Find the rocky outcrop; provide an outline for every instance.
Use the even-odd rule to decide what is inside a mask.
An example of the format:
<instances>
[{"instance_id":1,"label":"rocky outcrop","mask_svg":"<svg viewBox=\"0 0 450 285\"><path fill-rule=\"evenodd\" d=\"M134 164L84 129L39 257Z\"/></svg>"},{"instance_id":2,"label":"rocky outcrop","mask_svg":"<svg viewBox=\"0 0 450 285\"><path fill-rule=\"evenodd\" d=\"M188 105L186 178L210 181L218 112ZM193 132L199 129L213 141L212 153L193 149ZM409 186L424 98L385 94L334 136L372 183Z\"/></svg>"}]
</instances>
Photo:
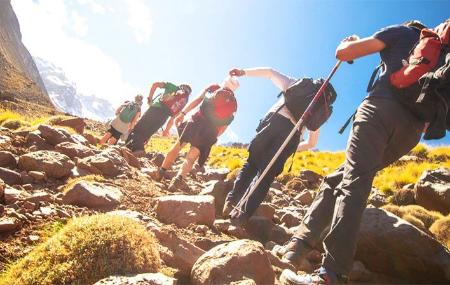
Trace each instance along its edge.
<instances>
[{"instance_id":1,"label":"rocky outcrop","mask_svg":"<svg viewBox=\"0 0 450 285\"><path fill-rule=\"evenodd\" d=\"M111 276L103 279L95 283L94 285L176 285L177 281L175 278L169 277L161 273L145 273L132 276Z\"/></svg>"},{"instance_id":2,"label":"rocky outcrop","mask_svg":"<svg viewBox=\"0 0 450 285\"><path fill-rule=\"evenodd\" d=\"M82 169L86 170L92 173L107 176L115 176L122 173L129 168L128 164L125 159L121 156L121 152L116 148L109 148L95 155L87 157L78 161L77 166Z\"/></svg>"},{"instance_id":3,"label":"rocky outcrop","mask_svg":"<svg viewBox=\"0 0 450 285\"><path fill-rule=\"evenodd\" d=\"M55 150L70 157L71 159L78 158L84 158L95 155L95 152L90 148L86 146L80 144L68 142L64 142L55 146Z\"/></svg>"},{"instance_id":4,"label":"rocky outcrop","mask_svg":"<svg viewBox=\"0 0 450 285\"><path fill-rule=\"evenodd\" d=\"M226 243L215 247L201 256L195 263L191 272L191 281L193 285L222 284L230 284L231 282L242 281L246 279L253 280L255 284L274 284L275 275L268 257L262 245L257 242L249 240L238 240L232 242Z\"/></svg>"},{"instance_id":5,"label":"rocky outcrop","mask_svg":"<svg viewBox=\"0 0 450 285\"><path fill-rule=\"evenodd\" d=\"M207 195L171 195L158 198L157 200L156 211L158 219L165 223L173 223L180 227L185 227L191 224L202 224L212 226L215 219L214 197Z\"/></svg>"},{"instance_id":6,"label":"rocky outcrop","mask_svg":"<svg viewBox=\"0 0 450 285\"><path fill-rule=\"evenodd\" d=\"M121 200L122 196L121 191L117 188L112 186L108 186L104 184L96 182L86 181L81 180L68 189L62 198L64 203L69 204L88 207L89 208L100 209L111 208L119 204Z\"/></svg>"},{"instance_id":7,"label":"rocky outcrop","mask_svg":"<svg viewBox=\"0 0 450 285\"><path fill-rule=\"evenodd\" d=\"M43 150L45 151L38 151L25 154L19 157L19 168L29 171L38 171L45 172L48 177L61 178L69 176L73 167L75 166L68 156L57 152Z\"/></svg>"},{"instance_id":8,"label":"rocky outcrop","mask_svg":"<svg viewBox=\"0 0 450 285\"><path fill-rule=\"evenodd\" d=\"M433 210L438 211L446 215L450 212L450 168L440 168L435 170L429 171L425 171L419 179L415 186L415 199L417 204L429 210Z\"/></svg>"},{"instance_id":9,"label":"rocky outcrop","mask_svg":"<svg viewBox=\"0 0 450 285\"><path fill-rule=\"evenodd\" d=\"M52 106L51 102L47 94L42 80L35 64L30 54L22 42L22 36L19 23L11 5L10 0L0 1L0 92L0 97L6 96L7 97L12 95L12 99L18 97L41 105Z\"/></svg>"},{"instance_id":10,"label":"rocky outcrop","mask_svg":"<svg viewBox=\"0 0 450 285\"><path fill-rule=\"evenodd\" d=\"M373 208L369 208L364 211L361 226L356 255L356 259L360 261L371 271L389 275L406 281L410 283L433 283L444 284L450 282L450 252L440 243L428 235L411 224L390 213L380 209Z\"/></svg>"}]
</instances>

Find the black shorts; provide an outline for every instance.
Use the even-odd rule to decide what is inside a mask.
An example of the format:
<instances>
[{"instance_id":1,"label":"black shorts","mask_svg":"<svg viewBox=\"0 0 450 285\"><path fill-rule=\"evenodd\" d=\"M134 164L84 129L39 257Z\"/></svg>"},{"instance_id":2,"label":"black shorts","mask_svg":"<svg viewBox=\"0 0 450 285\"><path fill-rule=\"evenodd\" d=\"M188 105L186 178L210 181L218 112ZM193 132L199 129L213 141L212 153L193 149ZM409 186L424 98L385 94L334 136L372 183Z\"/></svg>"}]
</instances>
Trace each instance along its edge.
<instances>
[{"instance_id":1,"label":"black shorts","mask_svg":"<svg viewBox=\"0 0 450 285\"><path fill-rule=\"evenodd\" d=\"M106 132L109 132L113 138L114 137L117 140L119 140L122 135L122 133L117 130L112 126L110 126L110 129Z\"/></svg>"}]
</instances>

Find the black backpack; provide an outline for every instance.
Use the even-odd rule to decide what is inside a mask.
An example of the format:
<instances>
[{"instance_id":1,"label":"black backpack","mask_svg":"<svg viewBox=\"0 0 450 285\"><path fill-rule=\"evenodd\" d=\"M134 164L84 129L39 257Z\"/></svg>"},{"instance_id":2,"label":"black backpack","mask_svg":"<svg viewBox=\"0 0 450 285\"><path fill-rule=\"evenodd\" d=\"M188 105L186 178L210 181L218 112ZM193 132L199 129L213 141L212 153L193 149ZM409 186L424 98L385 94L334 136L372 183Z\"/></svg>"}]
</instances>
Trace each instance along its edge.
<instances>
[{"instance_id":1,"label":"black backpack","mask_svg":"<svg viewBox=\"0 0 450 285\"><path fill-rule=\"evenodd\" d=\"M324 82L324 79L313 80L312 78L303 78L292 84L285 92L279 93L284 95L285 100L285 104L284 104L297 121L299 120ZM313 107L311 114L305 121L305 125L309 131L316 131L322 125L326 122L331 115L333 109L332 105L338 96L330 82L322 95Z\"/></svg>"}]
</instances>

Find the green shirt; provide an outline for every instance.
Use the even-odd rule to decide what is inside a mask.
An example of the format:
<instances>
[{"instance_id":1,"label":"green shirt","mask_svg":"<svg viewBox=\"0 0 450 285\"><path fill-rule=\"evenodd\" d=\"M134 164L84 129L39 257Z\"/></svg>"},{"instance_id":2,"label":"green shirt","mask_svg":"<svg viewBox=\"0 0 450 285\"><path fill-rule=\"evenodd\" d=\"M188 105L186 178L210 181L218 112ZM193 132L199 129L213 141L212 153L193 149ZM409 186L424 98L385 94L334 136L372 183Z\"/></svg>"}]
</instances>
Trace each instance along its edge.
<instances>
[{"instance_id":1,"label":"green shirt","mask_svg":"<svg viewBox=\"0 0 450 285\"><path fill-rule=\"evenodd\" d=\"M152 105L152 106L157 107L162 107L162 103L161 101L164 97L168 96L172 96L171 95L179 90L178 86L174 84L169 82L165 82L164 91L164 93L156 99Z\"/></svg>"}]
</instances>

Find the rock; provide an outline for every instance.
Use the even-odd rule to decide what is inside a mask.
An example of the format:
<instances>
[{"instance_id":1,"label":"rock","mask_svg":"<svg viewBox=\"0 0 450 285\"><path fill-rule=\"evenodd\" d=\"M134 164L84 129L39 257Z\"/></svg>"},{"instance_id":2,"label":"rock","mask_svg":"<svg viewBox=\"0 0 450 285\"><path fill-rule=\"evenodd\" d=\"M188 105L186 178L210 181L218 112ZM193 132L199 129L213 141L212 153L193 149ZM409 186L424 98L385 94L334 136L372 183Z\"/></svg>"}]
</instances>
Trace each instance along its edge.
<instances>
[{"instance_id":1,"label":"rock","mask_svg":"<svg viewBox=\"0 0 450 285\"><path fill-rule=\"evenodd\" d=\"M154 153L152 156L151 161L155 166L160 167L162 164L165 158L164 154L160 153Z\"/></svg>"},{"instance_id":2,"label":"rock","mask_svg":"<svg viewBox=\"0 0 450 285\"><path fill-rule=\"evenodd\" d=\"M311 190L317 188L320 184L322 182L323 176L313 171L309 170L303 170L299 173L298 177L304 182L306 187Z\"/></svg>"},{"instance_id":3,"label":"rock","mask_svg":"<svg viewBox=\"0 0 450 285\"><path fill-rule=\"evenodd\" d=\"M43 182L47 180L47 177L45 172L37 171L29 171L28 174L30 176L37 182Z\"/></svg>"},{"instance_id":4,"label":"rock","mask_svg":"<svg viewBox=\"0 0 450 285\"><path fill-rule=\"evenodd\" d=\"M93 156L87 157L78 161L77 164L78 168L84 169L92 173L107 176L116 176L123 173L124 171L128 169L128 165L125 159L121 156L121 152L116 148L108 148L100 153Z\"/></svg>"},{"instance_id":5,"label":"rock","mask_svg":"<svg viewBox=\"0 0 450 285\"><path fill-rule=\"evenodd\" d=\"M94 285L176 285L177 281L175 278L169 277L161 273L145 273L132 276L111 276L103 279L95 283Z\"/></svg>"},{"instance_id":6,"label":"rock","mask_svg":"<svg viewBox=\"0 0 450 285\"><path fill-rule=\"evenodd\" d=\"M6 217L4 217L0 219L0 234L1 234L13 231L19 228L21 224L21 221L16 218Z\"/></svg>"},{"instance_id":7,"label":"rock","mask_svg":"<svg viewBox=\"0 0 450 285\"><path fill-rule=\"evenodd\" d=\"M0 203L3 202L4 198L4 191L6 187L6 185L2 179L0 179Z\"/></svg>"},{"instance_id":8,"label":"rock","mask_svg":"<svg viewBox=\"0 0 450 285\"><path fill-rule=\"evenodd\" d=\"M220 244L221 244L227 241L225 241L217 240L219 241L214 241L209 238L205 237L199 237L201 238L197 238L194 244L198 247L205 251L207 251Z\"/></svg>"},{"instance_id":9,"label":"rock","mask_svg":"<svg viewBox=\"0 0 450 285\"><path fill-rule=\"evenodd\" d=\"M28 201L36 203L45 202L50 202L52 201L52 197L49 193L41 191L39 191L32 194L31 197L27 198L27 202Z\"/></svg>"},{"instance_id":10,"label":"rock","mask_svg":"<svg viewBox=\"0 0 450 285\"><path fill-rule=\"evenodd\" d=\"M7 151L0 151L0 167L4 167L12 169L15 169L17 166L17 160L16 158L11 152Z\"/></svg>"},{"instance_id":11,"label":"rock","mask_svg":"<svg viewBox=\"0 0 450 285\"><path fill-rule=\"evenodd\" d=\"M63 154L57 152L51 151L37 151L35 152L28 153L19 157L19 168L29 171L38 171L45 172L48 177L59 178L63 178L68 176L71 174L71 170L74 166L74 164L69 157Z\"/></svg>"},{"instance_id":12,"label":"rock","mask_svg":"<svg viewBox=\"0 0 450 285\"><path fill-rule=\"evenodd\" d=\"M185 227L192 223L193 224L202 224L212 226L215 219L214 197L209 195L171 195L169 196L164 196L157 199L156 209L156 213L159 220L165 223L173 223L180 227Z\"/></svg>"},{"instance_id":13,"label":"rock","mask_svg":"<svg viewBox=\"0 0 450 285\"><path fill-rule=\"evenodd\" d=\"M128 148L124 147L120 148L120 149L122 156L127 162L130 166L140 169L141 167L140 161L138 160Z\"/></svg>"},{"instance_id":14,"label":"rock","mask_svg":"<svg viewBox=\"0 0 450 285\"><path fill-rule=\"evenodd\" d=\"M119 216L129 218L134 220L138 222L148 222L152 220L151 218L141 213L136 211L126 210L115 210L107 213L107 214Z\"/></svg>"},{"instance_id":15,"label":"rock","mask_svg":"<svg viewBox=\"0 0 450 285\"><path fill-rule=\"evenodd\" d=\"M65 142L73 142L70 135L67 131L62 129L58 129L48 125L41 124L38 128L40 132L40 136L48 143L54 146L60 143Z\"/></svg>"},{"instance_id":16,"label":"rock","mask_svg":"<svg viewBox=\"0 0 450 285\"><path fill-rule=\"evenodd\" d=\"M4 190L4 200L7 205L14 204L16 201L25 200L31 196L27 193L27 192L15 189L15 188L10 187L6 186L6 187Z\"/></svg>"},{"instance_id":17,"label":"rock","mask_svg":"<svg viewBox=\"0 0 450 285\"><path fill-rule=\"evenodd\" d=\"M300 213L291 211L284 208L276 211L277 215L279 218L280 223L284 224L285 226L289 228L294 227L300 225L301 220L301 216Z\"/></svg>"},{"instance_id":18,"label":"rock","mask_svg":"<svg viewBox=\"0 0 450 285\"><path fill-rule=\"evenodd\" d=\"M46 143L48 142L39 135L42 134L38 131L33 131L35 132L31 132L27 135L26 142L28 146L34 146L38 149L36 150L52 150L53 148L53 146L48 143Z\"/></svg>"},{"instance_id":19,"label":"rock","mask_svg":"<svg viewBox=\"0 0 450 285\"><path fill-rule=\"evenodd\" d=\"M408 205L415 204L415 193L414 189L411 189L407 187L403 187L403 188L398 190L393 194L392 199L392 203L399 206L404 206Z\"/></svg>"},{"instance_id":20,"label":"rock","mask_svg":"<svg viewBox=\"0 0 450 285\"><path fill-rule=\"evenodd\" d=\"M13 185L18 185L22 184L22 178L20 174L20 173L17 172L6 168L0 167L0 179L1 179L7 184L12 186Z\"/></svg>"},{"instance_id":21,"label":"rock","mask_svg":"<svg viewBox=\"0 0 450 285\"><path fill-rule=\"evenodd\" d=\"M66 155L72 159L77 158L83 158L95 155L94 151L88 147L81 144L74 143L70 142L64 142L55 146L55 150L61 153Z\"/></svg>"},{"instance_id":22,"label":"rock","mask_svg":"<svg viewBox=\"0 0 450 285\"><path fill-rule=\"evenodd\" d=\"M425 171L419 179L415 186L415 199L417 204L429 210L439 211L445 215L450 214L450 168L440 168L435 170L429 171Z\"/></svg>"},{"instance_id":23,"label":"rock","mask_svg":"<svg viewBox=\"0 0 450 285\"><path fill-rule=\"evenodd\" d=\"M225 180L230 171L228 168L221 168L217 169L211 168L209 168L201 175L203 179L208 180Z\"/></svg>"},{"instance_id":24,"label":"rock","mask_svg":"<svg viewBox=\"0 0 450 285\"><path fill-rule=\"evenodd\" d=\"M93 145L97 145L99 143L99 139L97 137L90 133L83 133L83 137L89 142L89 144Z\"/></svg>"},{"instance_id":25,"label":"rock","mask_svg":"<svg viewBox=\"0 0 450 285\"><path fill-rule=\"evenodd\" d=\"M29 175L27 171L21 171L20 175L21 175L23 185L24 184L30 184L34 182L35 180Z\"/></svg>"},{"instance_id":26,"label":"rock","mask_svg":"<svg viewBox=\"0 0 450 285\"><path fill-rule=\"evenodd\" d=\"M274 206L268 203L261 203L259 207L257 209L254 215L257 216L261 216L271 220L274 218L275 210Z\"/></svg>"},{"instance_id":27,"label":"rock","mask_svg":"<svg viewBox=\"0 0 450 285\"><path fill-rule=\"evenodd\" d=\"M386 196L377 189L376 188L372 188L372 190L368 200L368 204L370 204L378 208L383 206L388 203Z\"/></svg>"},{"instance_id":28,"label":"rock","mask_svg":"<svg viewBox=\"0 0 450 285\"><path fill-rule=\"evenodd\" d=\"M245 226L246 232L254 239L264 243L268 241L274 241L281 244L285 242L290 239L290 235L285 228L275 224L272 220L262 216L252 216L249 220Z\"/></svg>"},{"instance_id":29,"label":"rock","mask_svg":"<svg viewBox=\"0 0 450 285\"><path fill-rule=\"evenodd\" d=\"M63 203L85 207L98 209L111 208L120 204L122 197L122 192L117 188L112 186L108 186L101 183L89 181L81 180L72 186L64 195L62 199Z\"/></svg>"},{"instance_id":30,"label":"rock","mask_svg":"<svg viewBox=\"0 0 450 285\"><path fill-rule=\"evenodd\" d=\"M362 262L358 261L354 261L352 268L348 275L348 279L354 283L365 283L371 280L371 272L367 270Z\"/></svg>"},{"instance_id":31,"label":"rock","mask_svg":"<svg viewBox=\"0 0 450 285\"><path fill-rule=\"evenodd\" d=\"M74 143L86 146L89 146L90 144L88 140L83 136L79 134L73 134L70 136L72 140Z\"/></svg>"},{"instance_id":32,"label":"rock","mask_svg":"<svg viewBox=\"0 0 450 285\"><path fill-rule=\"evenodd\" d=\"M275 279L275 275L268 257L262 245L256 241L248 240L239 240L227 243L215 247L201 256L195 263L191 272L191 281L193 285L202 284L202 285L213 284L228 284L234 281L240 281L246 279L252 279L257 284L273 284Z\"/></svg>"},{"instance_id":33,"label":"rock","mask_svg":"<svg viewBox=\"0 0 450 285\"><path fill-rule=\"evenodd\" d=\"M200 256L205 253L205 251L179 237L175 231L166 229L162 227L151 224L148 227L150 231L152 231L159 242L160 248L159 252L161 257L165 264L171 267L176 268L185 276L189 276L193 265Z\"/></svg>"},{"instance_id":34,"label":"rock","mask_svg":"<svg viewBox=\"0 0 450 285\"><path fill-rule=\"evenodd\" d=\"M250 234L248 233L244 227L238 226L232 224L229 219L224 220L222 219L218 219L214 221L214 228L215 228L220 232L222 232L242 239L246 238L250 238Z\"/></svg>"},{"instance_id":35,"label":"rock","mask_svg":"<svg viewBox=\"0 0 450 285\"><path fill-rule=\"evenodd\" d=\"M288 262L286 262L281 259L275 254L269 250L266 250L266 253L269 258L271 265L281 269L283 270L285 269L289 269L293 271L295 271L295 267L291 264Z\"/></svg>"},{"instance_id":36,"label":"rock","mask_svg":"<svg viewBox=\"0 0 450 285\"><path fill-rule=\"evenodd\" d=\"M299 204L309 206L313 201L315 196L315 192L314 191L306 190L302 191L302 192L295 196L294 200L298 202Z\"/></svg>"},{"instance_id":37,"label":"rock","mask_svg":"<svg viewBox=\"0 0 450 285\"><path fill-rule=\"evenodd\" d=\"M283 186L283 184L278 181L273 181L270 187L271 188L277 189L278 190L282 190Z\"/></svg>"},{"instance_id":38,"label":"rock","mask_svg":"<svg viewBox=\"0 0 450 285\"><path fill-rule=\"evenodd\" d=\"M385 274L402 279L410 283L448 283L450 280L450 253L444 246L424 232L407 222L390 213L380 209L374 208L367 208L364 212L362 219L355 259L360 261L371 271Z\"/></svg>"},{"instance_id":39,"label":"rock","mask_svg":"<svg viewBox=\"0 0 450 285\"><path fill-rule=\"evenodd\" d=\"M210 181L205 184L205 188L201 191L200 195L210 195L214 197L215 208L216 216L222 216L222 212L225 200L228 193L232 188L233 184L227 181L215 180L211 180L213 181Z\"/></svg>"},{"instance_id":40,"label":"rock","mask_svg":"<svg viewBox=\"0 0 450 285\"><path fill-rule=\"evenodd\" d=\"M78 133L83 135L84 129L86 125L85 121L81 118L77 117L72 117L70 118L64 119L55 121L55 125L68 127L73 129Z\"/></svg>"}]
</instances>

